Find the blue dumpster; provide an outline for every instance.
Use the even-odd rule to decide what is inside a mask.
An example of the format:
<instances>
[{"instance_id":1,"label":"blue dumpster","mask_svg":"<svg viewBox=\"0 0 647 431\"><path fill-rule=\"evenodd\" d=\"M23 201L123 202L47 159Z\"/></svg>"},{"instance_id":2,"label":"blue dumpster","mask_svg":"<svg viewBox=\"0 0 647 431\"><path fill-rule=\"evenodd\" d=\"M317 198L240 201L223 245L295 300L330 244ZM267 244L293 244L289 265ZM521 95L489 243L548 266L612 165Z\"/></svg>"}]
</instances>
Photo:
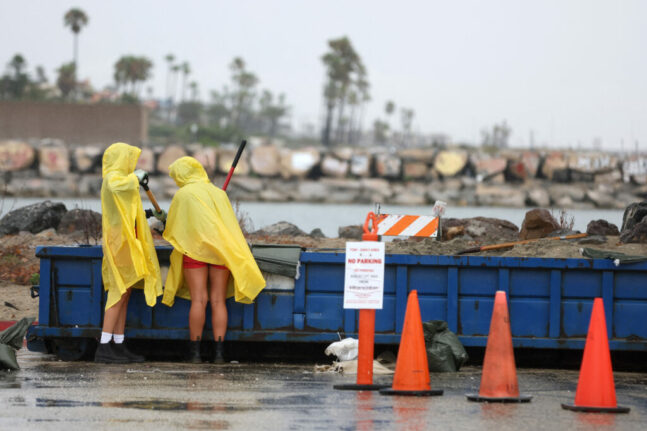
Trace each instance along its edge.
<instances>
[{"instance_id":1,"label":"blue dumpster","mask_svg":"<svg viewBox=\"0 0 647 431\"><path fill-rule=\"evenodd\" d=\"M445 320L466 346L485 346L495 292L502 289L508 293L512 335L515 347L571 349L583 349L594 297L603 297L611 350L647 350L647 262L616 266L609 260L464 256L386 255L384 308L376 313L375 343L398 344L403 322L408 292L417 289L423 320ZM306 252L301 253L299 279L269 277L267 286L252 305L244 305L228 300L229 320L227 339L249 341L327 342L338 340L340 335L356 336L358 317L357 310L343 310L344 253ZM36 254L40 259L40 298L38 324L28 331L28 347L33 350L51 349L52 340L80 351L100 334L105 297L101 277L102 249L98 246L85 247L39 247ZM178 298L172 308L159 303L153 308L146 306L142 292L134 291L129 304L126 332L128 338L159 339L188 339L188 321L189 301ZM171 249L167 247L157 247L158 254L164 275ZM204 338L211 338L208 315Z\"/></svg>"}]
</instances>

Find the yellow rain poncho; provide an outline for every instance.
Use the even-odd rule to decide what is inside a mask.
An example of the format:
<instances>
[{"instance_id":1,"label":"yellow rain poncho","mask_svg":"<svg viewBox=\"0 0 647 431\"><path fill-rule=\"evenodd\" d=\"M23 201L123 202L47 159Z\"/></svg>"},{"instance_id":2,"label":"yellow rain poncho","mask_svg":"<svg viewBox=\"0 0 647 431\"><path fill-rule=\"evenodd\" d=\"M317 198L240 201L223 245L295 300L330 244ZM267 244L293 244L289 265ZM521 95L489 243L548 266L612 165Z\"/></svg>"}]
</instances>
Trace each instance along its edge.
<instances>
[{"instance_id":1,"label":"yellow rain poncho","mask_svg":"<svg viewBox=\"0 0 647 431\"><path fill-rule=\"evenodd\" d=\"M265 281L253 257L244 237L230 202L225 192L211 183L202 165L193 157L182 157L170 165L170 175L180 188L171 201L163 237L175 247L170 258L170 267L164 289L163 303L172 307L176 295L185 299L190 299L190 294L183 276L183 254L193 259L211 264L226 266L231 272L227 289L227 297L234 296L237 302L251 303L265 286Z\"/></svg>"},{"instance_id":2,"label":"yellow rain poncho","mask_svg":"<svg viewBox=\"0 0 647 431\"><path fill-rule=\"evenodd\" d=\"M159 265L151 234L143 208L139 192L139 182L133 172L141 152L139 148L123 143L115 143L106 149L103 156L102 174L103 178L101 193L103 241L103 253L102 272L104 287L108 292L106 309L112 307L130 287L143 288L146 302L150 307L156 304L156 297L162 294L162 286Z\"/></svg>"}]
</instances>

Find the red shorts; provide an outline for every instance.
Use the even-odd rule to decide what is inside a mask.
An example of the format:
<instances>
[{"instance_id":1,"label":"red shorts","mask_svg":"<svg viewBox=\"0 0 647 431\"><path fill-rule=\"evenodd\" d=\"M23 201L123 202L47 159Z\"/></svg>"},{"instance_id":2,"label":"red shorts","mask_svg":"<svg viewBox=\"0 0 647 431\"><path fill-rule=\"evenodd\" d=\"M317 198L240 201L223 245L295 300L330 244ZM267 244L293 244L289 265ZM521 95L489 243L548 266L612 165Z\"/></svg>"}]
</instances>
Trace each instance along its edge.
<instances>
[{"instance_id":1,"label":"red shorts","mask_svg":"<svg viewBox=\"0 0 647 431\"><path fill-rule=\"evenodd\" d=\"M183 255L183 268L190 268L188 269L200 268L204 267L209 266L219 269L229 269L225 266L219 265L214 265L199 261L191 258L187 255Z\"/></svg>"}]
</instances>

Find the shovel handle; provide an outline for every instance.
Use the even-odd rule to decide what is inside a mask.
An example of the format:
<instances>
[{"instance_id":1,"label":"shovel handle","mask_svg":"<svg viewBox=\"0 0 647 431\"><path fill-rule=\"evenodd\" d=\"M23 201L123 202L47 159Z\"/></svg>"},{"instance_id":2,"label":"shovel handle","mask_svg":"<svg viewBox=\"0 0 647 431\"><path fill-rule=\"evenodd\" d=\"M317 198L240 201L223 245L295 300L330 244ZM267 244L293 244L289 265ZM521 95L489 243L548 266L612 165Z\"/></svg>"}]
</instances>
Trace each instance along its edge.
<instances>
[{"instance_id":1,"label":"shovel handle","mask_svg":"<svg viewBox=\"0 0 647 431\"><path fill-rule=\"evenodd\" d=\"M149 199L153 205L157 213L158 211L158 214L161 210L161 209L153 194L148 187L144 187L144 188Z\"/></svg>"},{"instance_id":2,"label":"shovel handle","mask_svg":"<svg viewBox=\"0 0 647 431\"><path fill-rule=\"evenodd\" d=\"M235 169L244 149L246 145L246 140L243 140L240 145L233 161L230 169L222 188L223 191L226 191L228 185Z\"/></svg>"}]
</instances>

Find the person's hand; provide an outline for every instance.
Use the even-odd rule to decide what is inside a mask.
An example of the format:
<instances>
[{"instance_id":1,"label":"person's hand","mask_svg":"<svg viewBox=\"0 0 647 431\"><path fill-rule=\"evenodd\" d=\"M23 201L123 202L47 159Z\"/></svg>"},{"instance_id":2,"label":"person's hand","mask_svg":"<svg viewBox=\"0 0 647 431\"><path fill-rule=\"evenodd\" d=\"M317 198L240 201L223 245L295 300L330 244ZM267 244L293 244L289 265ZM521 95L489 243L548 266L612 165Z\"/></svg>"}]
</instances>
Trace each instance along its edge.
<instances>
[{"instance_id":1,"label":"person's hand","mask_svg":"<svg viewBox=\"0 0 647 431\"><path fill-rule=\"evenodd\" d=\"M166 211L165 211L162 209L158 212L154 210L153 211L153 216L159 220L163 223L166 223L167 215Z\"/></svg>"},{"instance_id":2,"label":"person's hand","mask_svg":"<svg viewBox=\"0 0 647 431\"><path fill-rule=\"evenodd\" d=\"M140 185L146 185L148 182L148 172L145 171L141 169L137 169L133 172L137 178Z\"/></svg>"}]
</instances>

